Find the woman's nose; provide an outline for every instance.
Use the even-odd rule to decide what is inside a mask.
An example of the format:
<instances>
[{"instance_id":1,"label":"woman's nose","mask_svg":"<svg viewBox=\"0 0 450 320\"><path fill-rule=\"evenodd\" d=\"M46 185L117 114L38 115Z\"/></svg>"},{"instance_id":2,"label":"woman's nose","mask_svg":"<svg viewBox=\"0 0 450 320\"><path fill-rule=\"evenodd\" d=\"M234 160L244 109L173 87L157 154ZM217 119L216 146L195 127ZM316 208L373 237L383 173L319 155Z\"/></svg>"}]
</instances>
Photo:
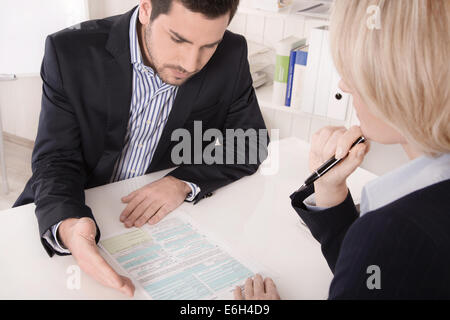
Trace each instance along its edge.
<instances>
[{"instance_id":1,"label":"woman's nose","mask_svg":"<svg viewBox=\"0 0 450 320\"><path fill-rule=\"evenodd\" d=\"M339 83L339 86L340 90L341 90L346 93L350 93L350 91L348 87L342 79L341 79Z\"/></svg>"}]
</instances>

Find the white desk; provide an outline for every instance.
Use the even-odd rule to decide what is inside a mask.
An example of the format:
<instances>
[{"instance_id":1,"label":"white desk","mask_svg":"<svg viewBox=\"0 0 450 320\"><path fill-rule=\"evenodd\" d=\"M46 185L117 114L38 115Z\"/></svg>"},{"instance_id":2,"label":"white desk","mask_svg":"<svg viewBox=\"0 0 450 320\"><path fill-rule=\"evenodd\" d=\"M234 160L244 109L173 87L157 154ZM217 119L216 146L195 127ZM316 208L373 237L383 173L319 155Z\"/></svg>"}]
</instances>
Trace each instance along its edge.
<instances>
[{"instance_id":1,"label":"white desk","mask_svg":"<svg viewBox=\"0 0 450 320\"><path fill-rule=\"evenodd\" d=\"M272 150L279 148L280 167L276 175L264 175L261 169L254 175L240 180L215 192L211 198L204 199L196 205L185 203L179 208L191 216L197 224L212 232L235 252L247 256L263 266L276 282L282 299L326 299L332 275L321 253L319 244L314 240L309 231L300 225L296 212L291 208L289 196L303 181L308 174L308 144L294 138L290 138L271 144ZM82 272L80 290L67 289L68 267L76 263L71 256L49 258L40 243L33 204L0 212L0 299L128 299L114 290L101 286ZM163 176L166 171L91 189L86 191L86 201L93 211L103 236L125 230L119 220L119 216L124 206L120 201L121 197L135 189ZM363 184L376 177L366 171L359 169L349 180L350 189L357 199ZM138 293L134 299L144 298Z\"/></svg>"}]
</instances>

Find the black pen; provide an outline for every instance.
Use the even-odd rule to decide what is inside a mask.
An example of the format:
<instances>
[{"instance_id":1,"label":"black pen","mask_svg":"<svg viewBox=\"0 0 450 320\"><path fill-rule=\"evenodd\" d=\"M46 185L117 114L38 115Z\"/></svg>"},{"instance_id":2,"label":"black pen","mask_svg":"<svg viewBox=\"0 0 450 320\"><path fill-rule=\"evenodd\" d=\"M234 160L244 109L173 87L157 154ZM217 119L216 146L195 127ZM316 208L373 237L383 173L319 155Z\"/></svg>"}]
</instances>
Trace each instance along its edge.
<instances>
[{"instance_id":1,"label":"black pen","mask_svg":"<svg viewBox=\"0 0 450 320\"><path fill-rule=\"evenodd\" d=\"M334 157L332 157L316 170L314 172L310 177L308 177L304 183L298 190L299 191L306 188L312 184L318 179L331 169L341 162L345 157L341 159L337 159ZM358 140L353 143L350 149L361 143L367 142L366 141L366 140L362 135Z\"/></svg>"}]
</instances>

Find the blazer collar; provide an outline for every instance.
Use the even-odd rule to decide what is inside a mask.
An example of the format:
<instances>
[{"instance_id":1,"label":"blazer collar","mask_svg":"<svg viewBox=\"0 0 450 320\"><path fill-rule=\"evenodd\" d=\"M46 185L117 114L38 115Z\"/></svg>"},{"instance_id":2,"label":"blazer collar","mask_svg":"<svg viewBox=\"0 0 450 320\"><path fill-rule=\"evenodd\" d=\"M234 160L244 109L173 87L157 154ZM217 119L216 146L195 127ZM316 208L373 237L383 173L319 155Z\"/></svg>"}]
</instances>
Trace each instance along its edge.
<instances>
[{"instance_id":1,"label":"blazer collar","mask_svg":"<svg viewBox=\"0 0 450 320\"><path fill-rule=\"evenodd\" d=\"M117 17L119 18L116 20L111 28L108 40L107 41L106 48L114 57L119 58L125 54L129 57L128 61L131 61L129 32L130 22L132 16L137 6L124 14Z\"/></svg>"}]
</instances>

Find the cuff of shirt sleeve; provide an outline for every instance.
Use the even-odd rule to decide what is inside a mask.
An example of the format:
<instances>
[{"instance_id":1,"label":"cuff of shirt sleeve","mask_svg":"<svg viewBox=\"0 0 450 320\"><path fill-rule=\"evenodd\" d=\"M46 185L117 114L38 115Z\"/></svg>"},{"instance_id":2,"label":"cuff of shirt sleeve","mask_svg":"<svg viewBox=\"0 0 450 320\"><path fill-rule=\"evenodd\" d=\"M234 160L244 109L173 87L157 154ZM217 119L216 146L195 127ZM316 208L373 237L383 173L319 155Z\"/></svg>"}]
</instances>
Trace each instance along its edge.
<instances>
[{"instance_id":1,"label":"cuff of shirt sleeve","mask_svg":"<svg viewBox=\"0 0 450 320\"><path fill-rule=\"evenodd\" d=\"M199 187L195 184L190 182L184 181L191 189L191 193L188 194L185 200L189 202L190 202L194 201L197 196L200 192L201 191L200 187Z\"/></svg>"},{"instance_id":2,"label":"cuff of shirt sleeve","mask_svg":"<svg viewBox=\"0 0 450 320\"><path fill-rule=\"evenodd\" d=\"M59 253L64 254L70 254L71 252L66 248L61 245L58 240L57 233L59 227L62 222L62 221L57 224L52 226L43 236L43 237L52 248Z\"/></svg>"},{"instance_id":3,"label":"cuff of shirt sleeve","mask_svg":"<svg viewBox=\"0 0 450 320\"><path fill-rule=\"evenodd\" d=\"M315 194L313 194L311 195L303 201L303 205L304 204L308 211L317 212L322 211L327 209L329 208L324 207L320 207L316 206L315 198Z\"/></svg>"}]
</instances>

